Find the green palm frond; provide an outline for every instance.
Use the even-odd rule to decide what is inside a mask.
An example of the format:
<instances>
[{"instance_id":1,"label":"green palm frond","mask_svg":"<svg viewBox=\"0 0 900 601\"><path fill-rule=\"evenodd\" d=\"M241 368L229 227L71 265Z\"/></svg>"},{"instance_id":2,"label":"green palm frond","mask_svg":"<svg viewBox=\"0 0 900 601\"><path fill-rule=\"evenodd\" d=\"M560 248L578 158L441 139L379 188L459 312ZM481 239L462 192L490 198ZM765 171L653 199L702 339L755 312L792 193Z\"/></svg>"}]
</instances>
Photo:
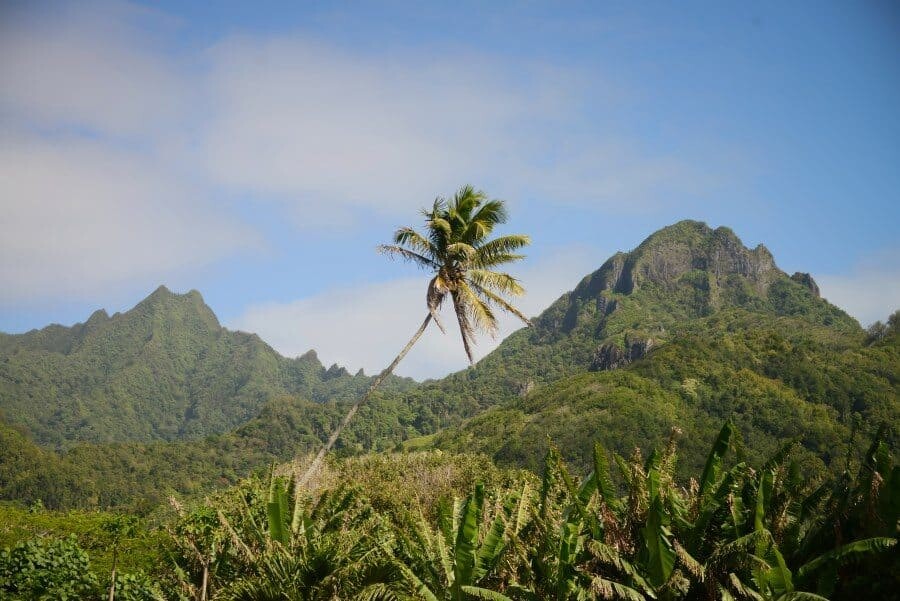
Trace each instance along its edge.
<instances>
[{"instance_id":1,"label":"green palm frond","mask_svg":"<svg viewBox=\"0 0 900 601\"><path fill-rule=\"evenodd\" d=\"M490 266L496 257L509 256L531 243L530 237L525 235L508 235L496 238L479 246L474 261L476 267L481 266Z\"/></svg>"},{"instance_id":2,"label":"green palm frond","mask_svg":"<svg viewBox=\"0 0 900 601\"><path fill-rule=\"evenodd\" d=\"M410 227L401 227L394 233L394 244L405 247L418 252L424 255L433 255L436 249L430 241L417 231Z\"/></svg>"},{"instance_id":3,"label":"green palm frond","mask_svg":"<svg viewBox=\"0 0 900 601\"><path fill-rule=\"evenodd\" d=\"M474 363L474 355L472 349L472 342L471 338L473 334L473 328L466 305L460 301L460 296L458 291L452 291L451 294L453 301L453 305L456 315L462 340L466 354L470 363Z\"/></svg>"},{"instance_id":4,"label":"green palm frond","mask_svg":"<svg viewBox=\"0 0 900 601\"><path fill-rule=\"evenodd\" d=\"M468 273L470 281L486 289L503 294L516 296L520 296L524 294L525 290L517 280L509 274L496 272L483 269L471 269Z\"/></svg>"},{"instance_id":5,"label":"green palm frond","mask_svg":"<svg viewBox=\"0 0 900 601\"><path fill-rule=\"evenodd\" d=\"M486 331L491 335L495 335L498 329L497 320L493 312L487 303L464 281L458 284L458 288L454 297L454 302L460 302L470 316L474 326L479 329Z\"/></svg>"},{"instance_id":6,"label":"green palm frond","mask_svg":"<svg viewBox=\"0 0 900 601\"><path fill-rule=\"evenodd\" d=\"M467 263L471 262L476 255L477 251L473 246L465 242L455 242L448 245L446 250L448 254L455 255L460 262Z\"/></svg>"},{"instance_id":7,"label":"green palm frond","mask_svg":"<svg viewBox=\"0 0 900 601\"><path fill-rule=\"evenodd\" d=\"M498 295L486 288L478 284L473 283L472 287L476 290L478 294L484 297L488 302L496 305L508 312L514 315L526 324L531 327L532 323L529 318L522 313L519 309L515 307Z\"/></svg>"},{"instance_id":8,"label":"green palm frond","mask_svg":"<svg viewBox=\"0 0 900 601\"><path fill-rule=\"evenodd\" d=\"M488 257L484 257L479 259L473 263L473 267L485 269L496 267L526 258L524 254L512 253L501 253Z\"/></svg>"}]
</instances>

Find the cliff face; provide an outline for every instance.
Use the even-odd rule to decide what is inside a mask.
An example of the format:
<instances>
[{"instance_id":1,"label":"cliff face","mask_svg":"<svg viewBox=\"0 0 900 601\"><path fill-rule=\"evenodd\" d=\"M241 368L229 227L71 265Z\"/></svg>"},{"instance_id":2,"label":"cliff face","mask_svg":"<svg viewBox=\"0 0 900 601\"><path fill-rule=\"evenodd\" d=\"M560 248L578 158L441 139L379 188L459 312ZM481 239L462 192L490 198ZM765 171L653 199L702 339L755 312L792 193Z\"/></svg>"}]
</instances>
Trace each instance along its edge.
<instances>
[{"instance_id":1,"label":"cliff face","mask_svg":"<svg viewBox=\"0 0 900 601\"><path fill-rule=\"evenodd\" d=\"M714 230L702 222L683 221L656 232L630 253L618 253L612 257L596 272L587 277L573 293L578 296L593 295L606 291L628 295L648 284L670 289L679 286L685 277L694 274L706 276L711 288L725 286L730 278L738 277L746 281L759 295L764 295L775 279L785 275L775 264L773 256L763 244L751 250L747 248L729 228L721 227Z\"/></svg>"},{"instance_id":2,"label":"cliff face","mask_svg":"<svg viewBox=\"0 0 900 601\"><path fill-rule=\"evenodd\" d=\"M592 359L589 367L589 371L602 371L624 367L637 360L644 358L656 344L652 338L641 338L631 334L626 334L624 348L620 348L616 343L610 342L604 343L599 346Z\"/></svg>"}]
</instances>

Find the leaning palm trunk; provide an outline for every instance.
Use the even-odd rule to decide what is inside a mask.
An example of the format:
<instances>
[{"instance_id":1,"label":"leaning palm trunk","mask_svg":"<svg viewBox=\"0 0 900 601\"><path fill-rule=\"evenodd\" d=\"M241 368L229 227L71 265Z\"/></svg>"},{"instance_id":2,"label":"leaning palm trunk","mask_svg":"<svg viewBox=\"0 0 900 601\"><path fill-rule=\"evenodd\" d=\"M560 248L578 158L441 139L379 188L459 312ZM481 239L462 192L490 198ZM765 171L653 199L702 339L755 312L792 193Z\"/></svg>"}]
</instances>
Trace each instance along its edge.
<instances>
[{"instance_id":1,"label":"leaning palm trunk","mask_svg":"<svg viewBox=\"0 0 900 601\"><path fill-rule=\"evenodd\" d=\"M429 313L415 334L387 368L382 371L372 382L366 391L352 406L337 427L332 433L326 443L318 453L305 473L297 482L296 487L297 491L303 488L316 473L320 467L326 455L332 448L361 405L368 400L371 395L408 353L425 331L432 318L433 314Z\"/></svg>"},{"instance_id":2,"label":"leaning palm trunk","mask_svg":"<svg viewBox=\"0 0 900 601\"><path fill-rule=\"evenodd\" d=\"M399 228L394 235L394 244L378 246L380 252L410 261L434 274L427 288L426 301L429 312L418 331L391 364L375 378L363 396L355 402L296 485L297 492L306 485L320 467L324 459L359 408L405 356L421 336L432 319L444 331L437 313L446 297L451 296L469 364L475 362L471 346L475 329L483 329L493 334L497 333L497 322L492 307L511 312L528 325L529 321L520 311L503 299L502 295L520 295L525 291L511 275L492 270L498 266L524 258L514 252L530 243L528 236L511 235L488 239L495 225L505 222L507 216L503 201L487 199L486 194L464 185L450 201L439 197L430 211L424 211L428 233L424 235L408 227Z\"/></svg>"}]
</instances>

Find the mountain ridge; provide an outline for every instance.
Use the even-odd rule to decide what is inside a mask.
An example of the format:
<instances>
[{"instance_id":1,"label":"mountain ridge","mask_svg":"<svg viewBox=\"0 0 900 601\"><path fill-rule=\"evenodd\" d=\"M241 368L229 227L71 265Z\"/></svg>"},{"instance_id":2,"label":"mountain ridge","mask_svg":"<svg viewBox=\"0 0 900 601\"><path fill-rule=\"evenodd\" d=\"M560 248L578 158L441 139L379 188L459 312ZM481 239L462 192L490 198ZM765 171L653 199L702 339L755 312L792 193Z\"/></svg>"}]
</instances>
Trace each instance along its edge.
<instances>
[{"instance_id":1,"label":"mountain ridge","mask_svg":"<svg viewBox=\"0 0 900 601\"><path fill-rule=\"evenodd\" d=\"M55 324L18 335L5 335L0 342L0 406L9 421L26 426L37 441L49 446L65 446L76 441L96 442L174 440L227 432L255 417L269 399L280 394L294 394L318 401L355 395L369 380L362 375L354 377L336 366L326 369L314 354L291 359L281 356L256 334L225 329L197 290L177 295L162 285L131 309L111 316L101 308L84 321L68 327ZM389 387L407 381L395 377Z\"/></svg>"},{"instance_id":2,"label":"mountain ridge","mask_svg":"<svg viewBox=\"0 0 900 601\"><path fill-rule=\"evenodd\" d=\"M629 253L616 253L534 319L534 327L517 330L477 364L443 378L416 384L394 377L362 409L338 443L337 453L350 454L374 450L437 448L483 452L502 464L538 468L542 453L553 443L577 466L585 466L594 439L623 454L663 436L676 424L685 431L685 470L696 466L705 451L692 442L712 438L724 419L733 419L753 458L772 452L784 436L800 440L806 465L827 468L839 456L850 456L848 423L900 425L896 372L900 374L900 340L892 334L871 344L856 320L818 296L812 276L787 276L764 246L748 249L729 228L711 228L701 222L683 221L658 231ZM171 337L190 325L219 334L206 340L221 358L235 357L246 379L250 401L231 423L186 437L125 439L112 445L91 437L42 442L65 452L21 450L34 463L53 462L59 474L78 473L88 487L71 485L53 503L129 502L139 472L144 492L151 482L183 492L232 480L249 469L315 450L371 379L335 366L325 369L313 350L295 359L282 358L256 335L223 329L211 312L160 322L160 307L203 302L200 293L176 295L161 287L136 307L138 341L154 349L150 359L172 356L156 368L183 366L186 335ZM217 379L227 361L218 361L207 380L181 371L196 387L181 387L186 399L195 391L235 391L233 378ZM98 346L110 346L99 334L128 317L128 312L111 316L96 312L79 329ZM5 474L0 461L0 494L40 494L41 483ZM20 416L10 414L3 387L9 376L9 340L0 340L0 407L11 424L23 425ZM66 340L57 327L42 334L49 349ZM45 350L18 365L34 369L54 354ZM9 445L26 445L19 434L8 433ZM159 471L177 471L178 477L159 482ZM132 471L111 477L124 464Z\"/></svg>"}]
</instances>

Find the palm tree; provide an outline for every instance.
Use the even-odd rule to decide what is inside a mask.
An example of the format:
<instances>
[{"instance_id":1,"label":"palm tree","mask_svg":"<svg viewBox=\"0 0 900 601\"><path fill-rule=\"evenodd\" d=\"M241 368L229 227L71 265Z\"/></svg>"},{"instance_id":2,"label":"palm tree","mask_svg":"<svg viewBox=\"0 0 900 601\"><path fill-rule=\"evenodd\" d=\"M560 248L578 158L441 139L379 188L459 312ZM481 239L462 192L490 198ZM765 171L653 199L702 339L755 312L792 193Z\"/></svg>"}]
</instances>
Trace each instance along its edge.
<instances>
[{"instance_id":1,"label":"palm tree","mask_svg":"<svg viewBox=\"0 0 900 601\"><path fill-rule=\"evenodd\" d=\"M509 274L494 270L499 266L525 258L516 252L531 243L527 235L509 235L489 239L496 226L506 222L508 215L503 201L488 198L486 194L467 185L459 189L450 201L438 196L430 210L424 209L426 234L422 234L410 227L403 227L394 232L394 244L378 246L379 252L410 261L433 274L426 291L427 315L418 330L386 369L375 378L363 396L354 403L317 455L306 472L297 482L297 487L303 487L313 475L359 408L406 355L423 334L432 320L445 333L437 312L449 297L452 301L464 348L470 364L474 362L472 347L477 329L496 335L498 328L495 310L499 309L513 314L527 325L532 324L523 313L503 297L523 295L524 290L517 280Z\"/></svg>"}]
</instances>

